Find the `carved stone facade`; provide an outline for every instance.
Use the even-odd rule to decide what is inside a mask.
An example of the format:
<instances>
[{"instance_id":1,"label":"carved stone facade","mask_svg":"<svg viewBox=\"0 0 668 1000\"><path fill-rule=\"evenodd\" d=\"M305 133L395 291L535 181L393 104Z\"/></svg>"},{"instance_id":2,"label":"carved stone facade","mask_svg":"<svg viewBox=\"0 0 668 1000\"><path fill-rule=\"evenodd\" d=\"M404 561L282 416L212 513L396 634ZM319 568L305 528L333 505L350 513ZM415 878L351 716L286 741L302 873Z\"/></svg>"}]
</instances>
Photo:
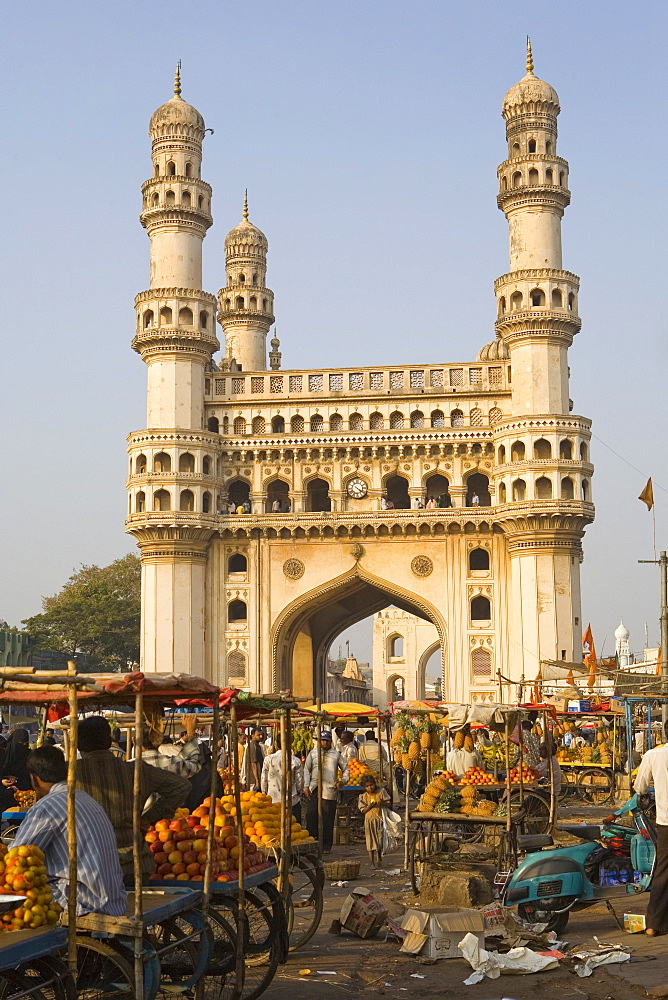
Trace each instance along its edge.
<instances>
[{"instance_id":1,"label":"carved stone facade","mask_svg":"<svg viewBox=\"0 0 668 1000\"><path fill-rule=\"evenodd\" d=\"M148 428L129 435L128 529L137 539L142 554L142 669L188 671L262 692L287 688L311 697L323 692L327 651L340 630L391 605L430 625L443 654L443 696L452 701L497 696L496 677L535 679L542 661L579 657L581 538L594 513L591 498L590 421L571 412L567 349L581 326L577 311L578 277L562 269L560 220L569 199L567 162L556 155L558 97L528 66L527 74L503 100L509 155L499 169L499 204L509 221L511 271L496 281L496 337L468 364L442 363L282 371L278 339L272 339L268 367L266 338L274 318L273 293L266 286L267 237L249 221L246 202L242 220L227 236L225 282L217 298L200 290L202 240L211 221L210 188L199 179L204 121L177 93L152 117L153 178L145 183L143 221L151 241L151 288L137 297L137 329L133 345L148 366ZM216 316L223 329L226 350L217 364Z\"/></svg>"}]
</instances>

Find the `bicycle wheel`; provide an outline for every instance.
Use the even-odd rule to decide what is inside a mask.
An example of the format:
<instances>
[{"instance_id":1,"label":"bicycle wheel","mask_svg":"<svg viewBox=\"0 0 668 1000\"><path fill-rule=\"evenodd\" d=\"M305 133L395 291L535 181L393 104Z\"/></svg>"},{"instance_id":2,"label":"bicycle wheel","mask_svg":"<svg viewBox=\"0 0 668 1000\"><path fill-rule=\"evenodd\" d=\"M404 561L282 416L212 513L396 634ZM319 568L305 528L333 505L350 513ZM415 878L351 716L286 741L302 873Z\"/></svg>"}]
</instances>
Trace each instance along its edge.
<instances>
[{"instance_id":1,"label":"bicycle wheel","mask_svg":"<svg viewBox=\"0 0 668 1000\"><path fill-rule=\"evenodd\" d=\"M544 834L550 830L550 814L549 801L541 795L532 791L525 791L521 805L519 791L515 790L511 794L511 800L513 812L522 808L525 814L522 824L524 833L533 835Z\"/></svg>"},{"instance_id":2,"label":"bicycle wheel","mask_svg":"<svg viewBox=\"0 0 668 1000\"><path fill-rule=\"evenodd\" d=\"M160 984L158 988L157 997L173 993L176 986L181 992L191 989L203 975L209 963L213 948L213 940L210 930L199 911L192 911L171 918L159 924L146 928L145 938L155 951L160 963Z\"/></svg>"},{"instance_id":3,"label":"bicycle wheel","mask_svg":"<svg viewBox=\"0 0 668 1000\"><path fill-rule=\"evenodd\" d=\"M316 857L306 855L302 857L294 854L290 874L290 883L291 889L288 903L287 922L289 941L289 950L294 951L308 942L316 932L320 924L323 911L323 898L324 876L322 866Z\"/></svg>"},{"instance_id":4,"label":"bicycle wheel","mask_svg":"<svg viewBox=\"0 0 668 1000\"><path fill-rule=\"evenodd\" d=\"M229 1000L234 990L236 979L235 975L236 955L236 931L234 925L224 918L217 909L211 905L208 916L208 923L213 942L213 950L210 962L204 975L198 986L202 1000Z\"/></svg>"},{"instance_id":5,"label":"bicycle wheel","mask_svg":"<svg viewBox=\"0 0 668 1000\"><path fill-rule=\"evenodd\" d=\"M76 939L77 945L77 969L76 994L79 1000L134 1000L135 995L134 982L134 971L131 953L113 944L95 938L78 935Z\"/></svg>"},{"instance_id":6,"label":"bicycle wheel","mask_svg":"<svg viewBox=\"0 0 668 1000\"><path fill-rule=\"evenodd\" d=\"M30 991L30 983L27 981L22 969L16 970L3 970L0 974L0 1000L18 1000L18 998L30 996L35 998L35 1000L41 1000L41 993Z\"/></svg>"},{"instance_id":7,"label":"bicycle wheel","mask_svg":"<svg viewBox=\"0 0 668 1000\"><path fill-rule=\"evenodd\" d=\"M279 942L278 935L271 936L267 926L270 920L267 907L250 893L246 893L244 928L244 951L245 957L244 980L239 1000L256 1000L273 980L279 963ZM236 947L240 924L238 903L235 896L217 896L212 899L210 916L218 920L228 938L234 945L234 957L232 969L222 982L212 988L207 976L205 998L215 997L220 1000L229 1000L236 987Z\"/></svg>"},{"instance_id":8,"label":"bicycle wheel","mask_svg":"<svg viewBox=\"0 0 668 1000\"><path fill-rule=\"evenodd\" d=\"M29 994L48 1000L74 1000L76 993L75 984L71 973L65 962L54 956L48 956L41 959L32 960L22 968L26 979L30 981L31 988L39 992Z\"/></svg>"},{"instance_id":9,"label":"bicycle wheel","mask_svg":"<svg viewBox=\"0 0 668 1000\"><path fill-rule=\"evenodd\" d=\"M589 768L582 771L578 779L578 792L584 800L596 805L603 805L610 801L613 796L614 783L612 774L604 769L596 768Z\"/></svg>"}]
</instances>

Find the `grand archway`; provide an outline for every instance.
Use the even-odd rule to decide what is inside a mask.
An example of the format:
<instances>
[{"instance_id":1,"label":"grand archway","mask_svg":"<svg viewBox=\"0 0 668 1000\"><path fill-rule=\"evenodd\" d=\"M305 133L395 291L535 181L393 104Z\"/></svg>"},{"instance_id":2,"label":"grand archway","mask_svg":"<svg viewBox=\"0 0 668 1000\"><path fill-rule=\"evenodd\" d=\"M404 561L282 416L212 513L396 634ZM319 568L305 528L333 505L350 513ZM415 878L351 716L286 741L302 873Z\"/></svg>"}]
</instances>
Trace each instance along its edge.
<instances>
[{"instance_id":1,"label":"grand archway","mask_svg":"<svg viewBox=\"0 0 668 1000\"><path fill-rule=\"evenodd\" d=\"M275 623L272 637L274 690L294 690L302 694L309 692L315 698L323 695L327 653L334 638L348 627L392 604L435 625L442 653L446 639L446 624L432 604L420 597L366 571L358 563L352 570L323 585L304 594L286 608Z\"/></svg>"}]
</instances>

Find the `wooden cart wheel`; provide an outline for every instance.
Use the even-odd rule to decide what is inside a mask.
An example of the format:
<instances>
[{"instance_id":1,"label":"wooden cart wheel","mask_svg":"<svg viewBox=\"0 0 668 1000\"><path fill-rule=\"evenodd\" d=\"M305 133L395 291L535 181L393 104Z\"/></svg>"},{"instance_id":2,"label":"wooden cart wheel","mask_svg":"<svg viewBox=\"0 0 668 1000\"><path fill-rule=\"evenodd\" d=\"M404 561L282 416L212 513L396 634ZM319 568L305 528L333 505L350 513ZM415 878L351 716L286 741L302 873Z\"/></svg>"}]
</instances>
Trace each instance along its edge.
<instances>
[{"instance_id":1,"label":"wooden cart wheel","mask_svg":"<svg viewBox=\"0 0 668 1000\"><path fill-rule=\"evenodd\" d=\"M594 767L585 769L578 775L578 790L580 795L584 800L596 805L603 805L610 801L613 796L614 782L613 775L604 769Z\"/></svg>"},{"instance_id":2,"label":"wooden cart wheel","mask_svg":"<svg viewBox=\"0 0 668 1000\"><path fill-rule=\"evenodd\" d=\"M201 912L196 910L180 914L147 928L145 938L157 954L160 964L160 983L156 996L172 995L176 986L181 992L191 989L201 978L209 964L213 949L213 939L209 926L205 923Z\"/></svg>"},{"instance_id":3,"label":"wooden cart wheel","mask_svg":"<svg viewBox=\"0 0 668 1000\"><path fill-rule=\"evenodd\" d=\"M79 1000L135 1000L134 978L134 971L131 952L109 942L91 937L77 935L77 971L76 994ZM150 1000L154 994L146 992L144 1000Z\"/></svg>"},{"instance_id":4,"label":"wooden cart wheel","mask_svg":"<svg viewBox=\"0 0 668 1000\"><path fill-rule=\"evenodd\" d=\"M319 927L323 911L323 898L324 874L321 863L315 855L295 855L294 853L290 873L291 891L287 915L290 951L294 951L306 944L313 936Z\"/></svg>"},{"instance_id":5,"label":"wooden cart wheel","mask_svg":"<svg viewBox=\"0 0 668 1000\"><path fill-rule=\"evenodd\" d=\"M38 991L37 987L32 990L29 982L21 968L16 970L3 970L0 974L0 1000L13 1000L25 997L33 997L37 1000L41 1000L42 995Z\"/></svg>"},{"instance_id":6,"label":"wooden cart wheel","mask_svg":"<svg viewBox=\"0 0 668 1000\"><path fill-rule=\"evenodd\" d=\"M525 791L522 805L520 805L520 796L518 790L512 790L511 795L511 801L513 813L522 808L525 814L522 824L523 833L535 835L548 833L550 827L550 815L549 798L533 791Z\"/></svg>"},{"instance_id":7,"label":"wooden cart wheel","mask_svg":"<svg viewBox=\"0 0 668 1000\"><path fill-rule=\"evenodd\" d=\"M256 1000L267 988L275 976L279 963L280 928L273 935L267 925L272 921L262 900L246 891L246 911L244 951L246 955L243 986L240 993L236 982L236 946L239 924L237 899L233 896L214 896L211 901L210 912L211 923L217 922L220 926L214 933L216 940L223 935L226 942L232 942L234 949L232 969L220 978L208 974L201 985L202 995L205 1000L230 1000L233 996L239 1000ZM225 966L229 962L225 945ZM214 956L217 949L217 944L214 948Z\"/></svg>"},{"instance_id":8,"label":"wooden cart wheel","mask_svg":"<svg viewBox=\"0 0 668 1000\"><path fill-rule=\"evenodd\" d=\"M48 956L40 959L32 960L22 967L26 980L30 984L31 996L39 997L45 1000L76 1000L76 991L72 975L66 964L60 959L55 956Z\"/></svg>"}]
</instances>

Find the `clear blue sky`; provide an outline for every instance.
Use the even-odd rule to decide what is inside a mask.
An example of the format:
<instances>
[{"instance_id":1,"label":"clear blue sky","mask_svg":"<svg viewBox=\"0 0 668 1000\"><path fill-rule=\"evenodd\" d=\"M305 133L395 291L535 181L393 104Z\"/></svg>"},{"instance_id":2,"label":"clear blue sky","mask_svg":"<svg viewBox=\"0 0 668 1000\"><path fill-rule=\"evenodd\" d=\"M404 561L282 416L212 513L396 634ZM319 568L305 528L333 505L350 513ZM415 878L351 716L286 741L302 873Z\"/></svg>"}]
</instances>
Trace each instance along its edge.
<instances>
[{"instance_id":1,"label":"clear blue sky","mask_svg":"<svg viewBox=\"0 0 668 1000\"><path fill-rule=\"evenodd\" d=\"M53 594L80 563L107 563L134 547L124 532L125 434L144 425L145 367L129 347L134 327L133 296L148 284L148 240L138 221L141 182L151 174L147 124L153 109L170 97L174 63L183 60L183 96L198 107L215 134L206 138L203 176L214 185L214 225L205 242L205 288L215 293L224 281L224 234L239 221L243 188L249 188L251 218L270 238L269 274L285 367L471 360L494 331L493 279L507 270L506 222L496 207L496 165L506 156L500 105L505 91L524 74L524 35L532 35L536 73L557 88L561 101L559 152L570 161L573 201L564 221L564 266L580 274L583 329L570 353L575 411L594 418L594 433L640 471L594 440L596 521L585 538L583 621L591 620L598 646L612 651L612 634L622 614L639 649L645 620L657 641L658 573L635 562L651 556L651 517L636 498L650 473L656 480L658 546L668 547L666 427L666 257L668 158L666 121L668 8L665 3L576 2L452 3L423 0L258 0L248 3L47 2L27 0L4 11L3 300L2 487L3 563L0 616L15 624L40 610L41 595Z\"/></svg>"}]
</instances>

